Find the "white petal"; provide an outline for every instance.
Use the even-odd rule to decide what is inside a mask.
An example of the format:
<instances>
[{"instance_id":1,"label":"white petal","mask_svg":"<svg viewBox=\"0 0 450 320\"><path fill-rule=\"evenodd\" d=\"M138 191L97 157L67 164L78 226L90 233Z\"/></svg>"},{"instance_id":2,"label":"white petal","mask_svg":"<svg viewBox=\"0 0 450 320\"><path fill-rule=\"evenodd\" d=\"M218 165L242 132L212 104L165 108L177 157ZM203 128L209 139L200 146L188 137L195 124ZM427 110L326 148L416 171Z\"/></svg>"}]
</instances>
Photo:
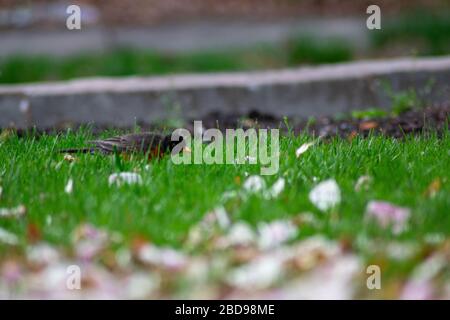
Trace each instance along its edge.
<instances>
[{"instance_id":1,"label":"white petal","mask_svg":"<svg viewBox=\"0 0 450 320\"><path fill-rule=\"evenodd\" d=\"M35 265L48 265L51 263L57 262L59 258L59 255L56 249L48 244L43 243L36 245L32 246L27 249L27 260L31 263Z\"/></svg>"},{"instance_id":2,"label":"white petal","mask_svg":"<svg viewBox=\"0 0 450 320\"><path fill-rule=\"evenodd\" d=\"M165 247L159 248L153 245L148 244L140 248L138 255L139 259L144 263L151 265L157 266L174 270L174 269L178 270L186 266L188 261L186 256L180 252L175 250L171 248Z\"/></svg>"},{"instance_id":3,"label":"white petal","mask_svg":"<svg viewBox=\"0 0 450 320\"><path fill-rule=\"evenodd\" d=\"M18 207L12 208L0 208L0 218L19 218L23 217L26 213L26 207L23 205L19 205Z\"/></svg>"},{"instance_id":4,"label":"white petal","mask_svg":"<svg viewBox=\"0 0 450 320\"><path fill-rule=\"evenodd\" d=\"M280 299L312 299L321 300L325 299L330 300L346 300L354 298L355 293L357 288L355 284L358 275L361 271L362 265L361 261L356 256L350 255L343 255L336 258L323 266L318 266L309 272L296 279L291 280L285 287L280 290Z\"/></svg>"},{"instance_id":5,"label":"white petal","mask_svg":"<svg viewBox=\"0 0 450 320\"><path fill-rule=\"evenodd\" d=\"M285 187L285 179L283 178L279 178L267 192L266 195L265 193L266 198L275 198L279 196L284 189Z\"/></svg>"},{"instance_id":6,"label":"white petal","mask_svg":"<svg viewBox=\"0 0 450 320\"><path fill-rule=\"evenodd\" d=\"M16 245L18 242L19 241L17 236L14 234L2 228L0 228L0 242L11 245Z\"/></svg>"},{"instance_id":7,"label":"white petal","mask_svg":"<svg viewBox=\"0 0 450 320\"><path fill-rule=\"evenodd\" d=\"M130 299L141 299L148 298L152 294L159 288L160 283L160 279L156 276L150 273L139 272L132 275L127 279L126 288L126 297Z\"/></svg>"},{"instance_id":8,"label":"white petal","mask_svg":"<svg viewBox=\"0 0 450 320\"><path fill-rule=\"evenodd\" d=\"M355 185L355 191L358 192L365 190L368 190L369 186L372 182L372 177L367 175L365 175L360 177L359 177Z\"/></svg>"},{"instance_id":9,"label":"white petal","mask_svg":"<svg viewBox=\"0 0 450 320\"><path fill-rule=\"evenodd\" d=\"M310 143L305 143L300 146L296 151L295 153L297 158L304 153L312 146L314 145L314 142L308 142Z\"/></svg>"},{"instance_id":10,"label":"white petal","mask_svg":"<svg viewBox=\"0 0 450 320\"><path fill-rule=\"evenodd\" d=\"M64 190L66 194L71 194L73 191L73 179L69 179L66 185Z\"/></svg>"},{"instance_id":11,"label":"white petal","mask_svg":"<svg viewBox=\"0 0 450 320\"><path fill-rule=\"evenodd\" d=\"M281 244L294 238L297 234L297 227L290 221L279 220L268 223L258 223L258 243L261 249L266 249L273 248Z\"/></svg>"},{"instance_id":12,"label":"white petal","mask_svg":"<svg viewBox=\"0 0 450 320\"><path fill-rule=\"evenodd\" d=\"M266 185L264 180L262 177L255 175L254 175L247 178L243 186L245 190L251 193L256 193L261 191L265 189Z\"/></svg>"},{"instance_id":13,"label":"white petal","mask_svg":"<svg viewBox=\"0 0 450 320\"><path fill-rule=\"evenodd\" d=\"M231 226L227 234L222 240L219 244L220 247L241 246L245 246L250 245L255 242L256 237L254 232L248 224L244 222L237 222Z\"/></svg>"},{"instance_id":14,"label":"white petal","mask_svg":"<svg viewBox=\"0 0 450 320\"><path fill-rule=\"evenodd\" d=\"M231 190L230 191L226 191L222 194L221 199L222 202L224 202L231 199L235 198L239 196L239 193L237 191Z\"/></svg>"},{"instance_id":15,"label":"white petal","mask_svg":"<svg viewBox=\"0 0 450 320\"><path fill-rule=\"evenodd\" d=\"M316 207L322 211L326 211L334 207L340 203L341 199L341 195L340 190L338 185L334 179L330 179L320 183L315 187L313 188L309 194L309 199Z\"/></svg>"},{"instance_id":16,"label":"white petal","mask_svg":"<svg viewBox=\"0 0 450 320\"><path fill-rule=\"evenodd\" d=\"M223 207L219 207L214 210L214 213L217 219L217 221L219 225L222 229L225 229L229 227L231 223L230 219L226 211Z\"/></svg>"},{"instance_id":17,"label":"white petal","mask_svg":"<svg viewBox=\"0 0 450 320\"><path fill-rule=\"evenodd\" d=\"M142 179L140 175L136 173L132 172L121 172L119 173L115 173L110 175L108 181L109 181L109 185L115 184L118 186L120 186L124 184L142 184Z\"/></svg>"},{"instance_id":18,"label":"white petal","mask_svg":"<svg viewBox=\"0 0 450 320\"><path fill-rule=\"evenodd\" d=\"M65 156L64 154L64 160L68 162L73 162L75 161L75 157L70 154L66 154Z\"/></svg>"},{"instance_id":19,"label":"white petal","mask_svg":"<svg viewBox=\"0 0 450 320\"><path fill-rule=\"evenodd\" d=\"M226 279L230 285L244 289L250 290L267 288L276 282L276 280L280 278L282 274L282 266L280 262L272 257L263 257L238 268L233 270Z\"/></svg>"},{"instance_id":20,"label":"white petal","mask_svg":"<svg viewBox=\"0 0 450 320\"><path fill-rule=\"evenodd\" d=\"M88 261L94 258L99 252L105 248L109 240L109 236L107 232L103 230L98 229L93 226L89 224L84 224L79 226L74 230L72 235L72 239L74 243L74 247L75 255L80 259L84 261Z\"/></svg>"}]
</instances>

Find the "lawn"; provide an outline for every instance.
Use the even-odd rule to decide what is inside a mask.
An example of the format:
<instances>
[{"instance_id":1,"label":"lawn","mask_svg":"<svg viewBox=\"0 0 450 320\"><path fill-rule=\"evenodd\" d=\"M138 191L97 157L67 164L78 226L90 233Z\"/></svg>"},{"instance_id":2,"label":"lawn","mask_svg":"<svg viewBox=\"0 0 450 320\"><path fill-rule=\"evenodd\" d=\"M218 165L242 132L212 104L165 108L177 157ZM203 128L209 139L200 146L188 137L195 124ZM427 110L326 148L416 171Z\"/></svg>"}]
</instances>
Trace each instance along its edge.
<instances>
[{"instance_id":1,"label":"lawn","mask_svg":"<svg viewBox=\"0 0 450 320\"><path fill-rule=\"evenodd\" d=\"M118 253L128 249L132 254L146 243L154 248L169 247L179 254L215 262L221 266L201 287L210 292L210 297L238 297L243 293L236 282L240 279L236 270L248 257L236 263L237 248L247 247L247 240L226 238L227 232L222 230L210 235L216 228L209 225L207 213L225 210L232 226L242 222L248 227L238 235L258 230L263 222L284 221L289 225L291 235L270 249L254 249L258 256L320 237L320 258L328 262L329 246L335 246L342 252L336 256L350 255L358 261L357 278L352 284L357 290L341 298L360 297L398 297L405 293L417 268L424 265L431 255L448 255L448 236L450 228L450 195L449 177L450 136L448 131L441 137L431 134L405 137L401 139L373 136L366 138L317 140L307 135L282 137L280 143L280 171L274 176L261 176L269 189L279 178L284 178L285 186L276 196L266 197L263 191L249 193L244 184L249 176L260 174L259 165L174 165L168 157L150 162L143 157L129 159L113 156L82 154L69 159L57 151L62 148L82 146L92 137L88 129L56 136L52 135L21 137L4 133L0 139L0 208L26 207L26 214L11 218L0 217L0 228L16 236L16 244L0 243L0 263L10 261L22 266L22 257L39 244L45 243L48 248L71 260L77 260L77 230L87 225L111 235L106 249L103 245L90 260L114 273L118 268ZM402 231L398 232L374 219L368 219L367 206L373 199L411 210L410 215L402 224ZM162 284L147 297L197 297L191 283L185 291L181 290L189 277L168 275L157 265ZM313 204L309 196L311 190L321 182L333 178L340 189L341 201L332 208L322 211ZM383 290L370 291L365 287L365 268L370 264L380 265L383 277ZM291 268L271 283L244 282L244 286L257 286L250 296L259 297L256 292L268 293L293 277ZM448 294L448 269L445 274L437 272L425 280L435 295L441 297ZM142 184L108 185L109 176L120 171L137 172L142 178ZM297 158L296 151L303 143L317 141ZM235 270L234 282L224 281L228 270ZM310 274L314 268L298 269L294 274ZM199 227L201 242L191 240ZM316 257L313 264L319 271L322 260ZM222 239L227 239L225 247L236 251L224 251ZM27 289L7 289L3 294ZM66 186L71 178L73 182L72 190ZM167 284L166 277L178 279Z\"/></svg>"}]
</instances>

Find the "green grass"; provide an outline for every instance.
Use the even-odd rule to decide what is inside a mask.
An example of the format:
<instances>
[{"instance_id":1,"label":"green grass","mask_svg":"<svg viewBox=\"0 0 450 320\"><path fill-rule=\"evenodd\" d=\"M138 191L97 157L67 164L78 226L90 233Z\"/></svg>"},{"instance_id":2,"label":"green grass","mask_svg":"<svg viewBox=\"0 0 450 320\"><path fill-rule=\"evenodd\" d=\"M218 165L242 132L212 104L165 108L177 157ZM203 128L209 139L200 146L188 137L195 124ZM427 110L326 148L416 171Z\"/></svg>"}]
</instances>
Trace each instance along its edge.
<instances>
[{"instance_id":1,"label":"green grass","mask_svg":"<svg viewBox=\"0 0 450 320\"><path fill-rule=\"evenodd\" d=\"M162 75L185 72L210 72L252 70L287 67L307 63L313 64L322 63L333 63L351 60L352 56L351 46L341 41L333 40L328 43L322 43L311 38L299 37L279 46L262 45L245 49L199 52L180 54L164 54L150 51L127 49L121 49L110 52L100 53L94 53L90 52L63 58L57 58L46 56L15 55L11 57L0 59L0 83L16 83L70 79L82 77L101 76L156 75Z\"/></svg>"},{"instance_id":2,"label":"green grass","mask_svg":"<svg viewBox=\"0 0 450 320\"><path fill-rule=\"evenodd\" d=\"M447 131L441 139L434 136L407 137L401 141L384 137L355 138L350 142L340 139L319 143L297 159L294 152L304 141L311 141L311 136L283 137L281 143L280 169L277 175L264 177L269 185L279 177L286 177L286 188L276 200L266 200L258 196L221 203L221 196L226 191L243 189L236 181L237 176L244 182L246 173L259 174L259 165L175 165L168 159L151 162L149 170L144 168L149 162L141 157L121 162L124 171L136 170L143 176L143 185L116 187L108 185L108 176L120 170L114 157L82 154L72 163L63 160L63 156L56 151L61 148L81 146L91 137L87 130L55 137L51 136L20 138L13 135L0 142L0 184L4 189L0 207L13 207L22 204L28 208L27 218L16 220L0 219L0 226L18 235L24 249L27 245L27 227L34 224L41 232L44 240L64 246L69 244L71 231L83 221L123 234L126 242L140 236L160 244L166 244L180 247L189 229L214 207L223 203L234 220L242 219L251 223L296 216L300 212L311 211L323 224L319 227L308 226L300 230L299 237L304 238L314 234L323 234L332 239L349 239L354 243L363 236L372 239L394 239L391 233L364 222L364 210L367 202L374 199L389 201L395 204L411 208L412 214L409 230L397 238L421 242L427 234L437 233L448 235L450 228L450 198L449 171L450 136ZM335 178L342 190L342 202L333 215L320 212L308 201L308 193L317 182L329 178ZM355 193L354 188L355 183L361 175L373 176L373 183L367 192ZM440 178L443 186L434 198L425 196L424 192L433 180ZM74 180L74 194L65 194L64 188L69 178ZM0 244L1 252L9 248Z\"/></svg>"}]
</instances>

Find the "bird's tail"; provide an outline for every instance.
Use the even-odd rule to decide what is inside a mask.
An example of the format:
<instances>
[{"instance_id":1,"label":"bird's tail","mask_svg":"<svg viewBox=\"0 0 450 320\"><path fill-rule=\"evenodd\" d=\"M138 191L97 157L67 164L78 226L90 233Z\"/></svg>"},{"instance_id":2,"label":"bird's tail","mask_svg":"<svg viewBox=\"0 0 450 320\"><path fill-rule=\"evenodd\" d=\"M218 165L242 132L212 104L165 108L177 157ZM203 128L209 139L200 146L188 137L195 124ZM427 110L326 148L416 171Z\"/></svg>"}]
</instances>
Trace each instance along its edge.
<instances>
[{"instance_id":1,"label":"bird's tail","mask_svg":"<svg viewBox=\"0 0 450 320\"><path fill-rule=\"evenodd\" d=\"M57 152L62 153L67 153L71 154L76 153L93 153L97 150L95 147L91 147L89 148L78 148L62 149Z\"/></svg>"}]
</instances>

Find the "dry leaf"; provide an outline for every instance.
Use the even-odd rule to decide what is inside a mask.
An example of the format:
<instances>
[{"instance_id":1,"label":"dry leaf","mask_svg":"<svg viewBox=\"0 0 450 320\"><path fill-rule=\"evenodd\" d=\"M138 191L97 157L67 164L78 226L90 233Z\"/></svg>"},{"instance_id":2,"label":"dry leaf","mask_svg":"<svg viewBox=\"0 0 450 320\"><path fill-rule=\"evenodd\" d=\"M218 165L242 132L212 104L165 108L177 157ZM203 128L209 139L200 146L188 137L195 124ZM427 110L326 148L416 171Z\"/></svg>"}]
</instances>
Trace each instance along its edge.
<instances>
[{"instance_id":1,"label":"dry leaf","mask_svg":"<svg viewBox=\"0 0 450 320\"><path fill-rule=\"evenodd\" d=\"M350 142L352 142L352 140L358 136L358 132L354 130L347 136L347 140Z\"/></svg>"},{"instance_id":2,"label":"dry leaf","mask_svg":"<svg viewBox=\"0 0 450 320\"><path fill-rule=\"evenodd\" d=\"M440 178L437 178L433 180L427 188L425 192L424 193L425 196L432 198L436 196L436 195L440 190L442 186L442 183Z\"/></svg>"},{"instance_id":3,"label":"dry leaf","mask_svg":"<svg viewBox=\"0 0 450 320\"><path fill-rule=\"evenodd\" d=\"M360 130L365 131L377 128L380 125L377 122L373 121L367 121L359 124L359 128Z\"/></svg>"},{"instance_id":4,"label":"dry leaf","mask_svg":"<svg viewBox=\"0 0 450 320\"><path fill-rule=\"evenodd\" d=\"M71 163L72 161L73 163L76 159L73 155L69 154L65 154L64 156L64 160Z\"/></svg>"}]
</instances>

